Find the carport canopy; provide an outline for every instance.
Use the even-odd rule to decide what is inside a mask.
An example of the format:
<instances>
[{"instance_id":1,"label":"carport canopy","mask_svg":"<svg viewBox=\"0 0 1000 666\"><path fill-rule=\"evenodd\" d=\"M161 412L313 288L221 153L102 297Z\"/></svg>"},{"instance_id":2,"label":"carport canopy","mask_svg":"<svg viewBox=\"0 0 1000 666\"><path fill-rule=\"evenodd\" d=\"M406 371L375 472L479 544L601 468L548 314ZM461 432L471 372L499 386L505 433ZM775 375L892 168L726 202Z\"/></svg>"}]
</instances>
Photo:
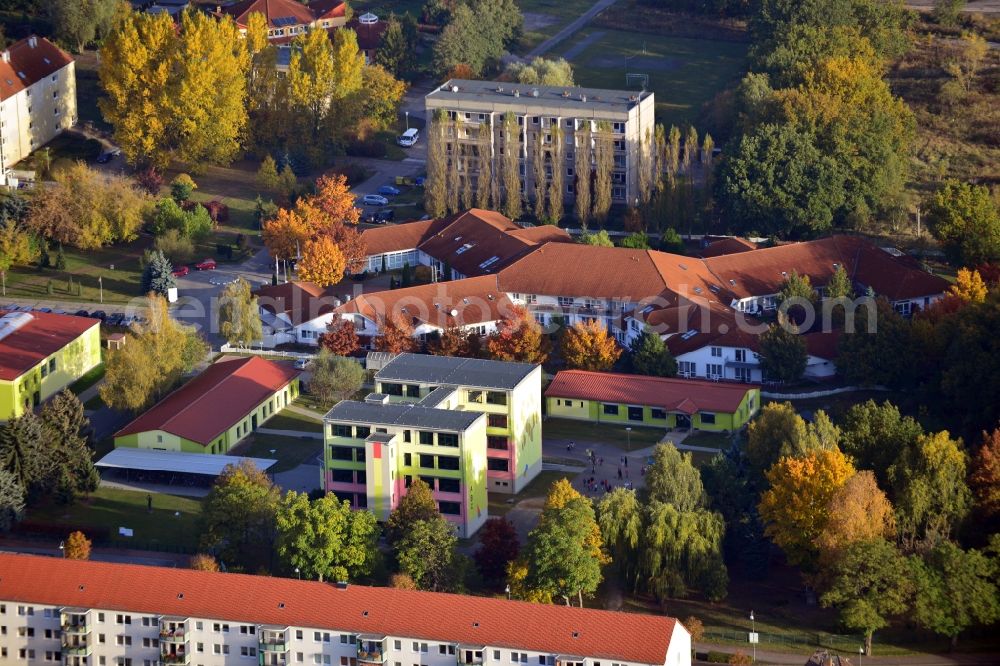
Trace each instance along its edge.
<instances>
[{"instance_id":1,"label":"carport canopy","mask_svg":"<svg viewBox=\"0 0 1000 666\"><path fill-rule=\"evenodd\" d=\"M224 455L190 453L133 448L115 448L94 465L101 468L182 473L218 477L228 465L237 465L243 461L249 461L261 471L265 471L277 463L278 460Z\"/></svg>"}]
</instances>

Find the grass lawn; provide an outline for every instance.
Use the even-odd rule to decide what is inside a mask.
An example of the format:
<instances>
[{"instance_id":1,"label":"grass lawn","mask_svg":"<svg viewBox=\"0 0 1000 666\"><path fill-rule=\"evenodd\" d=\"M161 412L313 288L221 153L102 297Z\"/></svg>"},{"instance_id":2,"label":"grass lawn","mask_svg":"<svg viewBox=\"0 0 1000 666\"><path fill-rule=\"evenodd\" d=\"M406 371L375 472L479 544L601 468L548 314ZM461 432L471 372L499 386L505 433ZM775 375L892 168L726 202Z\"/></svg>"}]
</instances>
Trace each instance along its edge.
<instances>
[{"instance_id":1,"label":"grass lawn","mask_svg":"<svg viewBox=\"0 0 1000 666\"><path fill-rule=\"evenodd\" d=\"M279 460L268 472L273 473L288 471L304 463L313 461L322 451L322 440L311 438L306 439L255 433L229 453L233 455ZM269 422L262 427L268 427ZM273 448L275 453L270 453Z\"/></svg>"},{"instance_id":2,"label":"grass lawn","mask_svg":"<svg viewBox=\"0 0 1000 666\"><path fill-rule=\"evenodd\" d=\"M717 432L696 431L683 440L683 444L695 446L725 449L729 447L733 440L732 434Z\"/></svg>"},{"instance_id":3,"label":"grass lawn","mask_svg":"<svg viewBox=\"0 0 1000 666\"><path fill-rule=\"evenodd\" d=\"M561 29L585 12L595 3L590 0L519 0L518 4L525 16L524 32L519 42L511 49L520 54L526 53L545 40L557 33Z\"/></svg>"},{"instance_id":4,"label":"grass lawn","mask_svg":"<svg viewBox=\"0 0 1000 666\"><path fill-rule=\"evenodd\" d=\"M152 243L151 237L142 236L132 244L85 251L65 247L66 270L44 269L21 266L14 267L6 274L6 286L7 296L15 298L68 301L98 301L101 290L97 279L102 278L104 304L122 304L140 296L141 271L139 265L142 254ZM55 250L49 253L55 260Z\"/></svg>"},{"instance_id":5,"label":"grass lawn","mask_svg":"<svg viewBox=\"0 0 1000 666\"><path fill-rule=\"evenodd\" d=\"M395 215L395 223L419 219L425 212L423 203L424 197L424 188L415 186L409 186L404 185L398 186L402 194L390 198L390 209L394 211Z\"/></svg>"},{"instance_id":6,"label":"grass lawn","mask_svg":"<svg viewBox=\"0 0 1000 666\"><path fill-rule=\"evenodd\" d=\"M621 90L626 86L625 72L642 73L649 75L649 89L655 92L657 121L669 125L696 122L701 114L703 105L713 99L716 94L738 79L745 70L747 45L743 43L640 34L616 30L587 28L557 47L555 55L566 57L573 65L577 85ZM631 60L626 68L626 56Z\"/></svg>"},{"instance_id":7,"label":"grass lawn","mask_svg":"<svg viewBox=\"0 0 1000 666\"><path fill-rule=\"evenodd\" d=\"M516 495L512 495L501 493L488 493L488 500L489 515L492 517L505 515L514 505L523 500L530 499L545 498L548 494L552 484L561 479L566 478L572 481L576 475L568 472L542 471L529 485Z\"/></svg>"},{"instance_id":8,"label":"grass lawn","mask_svg":"<svg viewBox=\"0 0 1000 666\"><path fill-rule=\"evenodd\" d=\"M664 428L633 427L630 435L625 431L626 425L615 425L549 417L543 423L543 438L548 439L572 440L578 442L594 442L611 444L623 449L638 450L658 443L665 433Z\"/></svg>"},{"instance_id":9,"label":"grass lawn","mask_svg":"<svg viewBox=\"0 0 1000 666\"><path fill-rule=\"evenodd\" d=\"M74 393L78 395L97 383L105 375L105 367L103 362L92 369L70 385L69 389ZM103 356L103 348L102 350L102 358Z\"/></svg>"},{"instance_id":10,"label":"grass lawn","mask_svg":"<svg viewBox=\"0 0 1000 666\"><path fill-rule=\"evenodd\" d=\"M286 409L264 422L262 427L271 429L292 430L317 433L322 431L322 421L318 418L313 418L300 413Z\"/></svg>"},{"instance_id":11,"label":"grass lawn","mask_svg":"<svg viewBox=\"0 0 1000 666\"><path fill-rule=\"evenodd\" d=\"M35 523L81 527L85 533L87 527L107 529L114 543L134 543L135 548L172 549L179 547L193 552L197 546L198 534L197 521L203 508L200 499L165 494L153 493L153 512L148 514L146 506L147 493L143 491L133 491L102 487L85 499L69 507L58 505L39 506L29 510L27 520ZM118 527L126 527L133 530L134 536L130 538L118 536Z\"/></svg>"}]
</instances>

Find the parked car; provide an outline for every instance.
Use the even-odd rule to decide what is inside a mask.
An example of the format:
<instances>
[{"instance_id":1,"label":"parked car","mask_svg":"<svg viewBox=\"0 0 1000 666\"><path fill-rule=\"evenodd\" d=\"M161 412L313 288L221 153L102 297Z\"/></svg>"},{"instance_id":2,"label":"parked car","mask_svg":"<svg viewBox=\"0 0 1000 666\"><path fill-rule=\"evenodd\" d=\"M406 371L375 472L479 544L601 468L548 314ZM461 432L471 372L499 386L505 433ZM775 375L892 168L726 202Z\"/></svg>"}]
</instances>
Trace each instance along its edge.
<instances>
[{"instance_id":1,"label":"parked car","mask_svg":"<svg viewBox=\"0 0 1000 666\"><path fill-rule=\"evenodd\" d=\"M90 317L98 319L104 322L107 318L107 313L101 310L99 310L91 313Z\"/></svg>"},{"instance_id":2,"label":"parked car","mask_svg":"<svg viewBox=\"0 0 1000 666\"><path fill-rule=\"evenodd\" d=\"M386 210L382 210L377 212L375 222L383 224L394 220L395 215L395 211L391 209Z\"/></svg>"},{"instance_id":3,"label":"parked car","mask_svg":"<svg viewBox=\"0 0 1000 666\"><path fill-rule=\"evenodd\" d=\"M379 206L383 206L388 204L388 200L386 197L376 194L369 194L364 196L362 200L363 204L368 205Z\"/></svg>"},{"instance_id":4,"label":"parked car","mask_svg":"<svg viewBox=\"0 0 1000 666\"><path fill-rule=\"evenodd\" d=\"M299 359L295 361L294 366L297 369L304 370L308 367L310 363L310 359Z\"/></svg>"},{"instance_id":5,"label":"parked car","mask_svg":"<svg viewBox=\"0 0 1000 666\"><path fill-rule=\"evenodd\" d=\"M175 277L182 277L187 276L190 272L190 268L187 266L181 266L172 271L172 275Z\"/></svg>"},{"instance_id":6,"label":"parked car","mask_svg":"<svg viewBox=\"0 0 1000 666\"><path fill-rule=\"evenodd\" d=\"M125 315L122 313L113 313L108 316L104 323L109 326L114 326L116 327L124 325Z\"/></svg>"},{"instance_id":7,"label":"parked car","mask_svg":"<svg viewBox=\"0 0 1000 666\"><path fill-rule=\"evenodd\" d=\"M378 190L378 194L388 196L395 196L401 193L400 189L394 186L390 185L382 185Z\"/></svg>"},{"instance_id":8,"label":"parked car","mask_svg":"<svg viewBox=\"0 0 1000 666\"><path fill-rule=\"evenodd\" d=\"M205 270L214 270L217 268L217 264L215 260L210 258L207 258L202 261L196 264L195 265L195 269L200 271Z\"/></svg>"},{"instance_id":9,"label":"parked car","mask_svg":"<svg viewBox=\"0 0 1000 666\"><path fill-rule=\"evenodd\" d=\"M51 313L53 309L46 307L42 307L44 308L39 308L38 311L44 313Z\"/></svg>"},{"instance_id":10,"label":"parked car","mask_svg":"<svg viewBox=\"0 0 1000 666\"><path fill-rule=\"evenodd\" d=\"M82 317L90 317L90 313L86 310L79 310L74 313L75 316Z\"/></svg>"},{"instance_id":11,"label":"parked car","mask_svg":"<svg viewBox=\"0 0 1000 666\"><path fill-rule=\"evenodd\" d=\"M109 152L104 152L95 160L99 164L104 164L108 163L112 160L114 156Z\"/></svg>"},{"instance_id":12,"label":"parked car","mask_svg":"<svg viewBox=\"0 0 1000 666\"><path fill-rule=\"evenodd\" d=\"M426 179L426 177L424 176L418 176L414 181L415 186L420 187L424 187Z\"/></svg>"}]
</instances>

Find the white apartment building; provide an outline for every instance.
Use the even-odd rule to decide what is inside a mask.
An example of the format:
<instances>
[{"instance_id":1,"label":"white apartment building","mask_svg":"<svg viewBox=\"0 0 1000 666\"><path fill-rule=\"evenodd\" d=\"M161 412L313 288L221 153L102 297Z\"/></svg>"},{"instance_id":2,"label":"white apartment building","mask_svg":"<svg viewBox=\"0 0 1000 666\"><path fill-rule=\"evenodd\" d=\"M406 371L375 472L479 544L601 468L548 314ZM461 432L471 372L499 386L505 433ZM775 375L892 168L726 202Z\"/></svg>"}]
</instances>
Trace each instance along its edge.
<instances>
[{"instance_id":1,"label":"white apartment building","mask_svg":"<svg viewBox=\"0 0 1000 666\"><path fill-rule=\"evenodd\" d=\"M65 129L72 127L77 119L75 64L71 56L44 38L31 35L0 52L0 174L51 140Z\"/></svg>"},{"instance_id":2,"label":"white apartment building","mask_svg":"<svg viewBox=\"0 0 1000 666\"><path fill-rule=\"evenodd\" d=\"M592 133L591 146L582 145L576 134L588 126L593 134L605 123L610 127L613 155L612 184L612 201L617 204L629 204L640 196L640 168L651 168L641 157L641 145L652 146L655 125L654 93L646 91L627 91L452 79L430 92L424 99L429 121L440 108L457 124L457 142L475 146L480 131L490 131L488 146L492 146L493 178L498 179L504 118L508 111L516 116L519 138L523 196L532 198L534 180L532 162L536 142L542 142L542 152L563 156L559 164L545 164L547 180L551 182L552 168L562 169L564 199L571 202L574 198L576 151L582 149L593 152L595 138ZM561 145L554 145L555 128L561 130ZM473 183L478 189L478 175Z\"/></svg>"},{"instance_id":3,"label":"white apartment building","mask_svg":"<svg viewBox=\"0 0 1000 666\"><path fill-rule=\"evenodd\" d=\"M0 555L0 664L61 664L65 666L154 666L179 664L197 666L282 666L300 664L349 666L690 666L691 636L679 621L663 616L612 612L475 597L258 576L72 560L8 553Z\"/></svg>"}]
</instances>

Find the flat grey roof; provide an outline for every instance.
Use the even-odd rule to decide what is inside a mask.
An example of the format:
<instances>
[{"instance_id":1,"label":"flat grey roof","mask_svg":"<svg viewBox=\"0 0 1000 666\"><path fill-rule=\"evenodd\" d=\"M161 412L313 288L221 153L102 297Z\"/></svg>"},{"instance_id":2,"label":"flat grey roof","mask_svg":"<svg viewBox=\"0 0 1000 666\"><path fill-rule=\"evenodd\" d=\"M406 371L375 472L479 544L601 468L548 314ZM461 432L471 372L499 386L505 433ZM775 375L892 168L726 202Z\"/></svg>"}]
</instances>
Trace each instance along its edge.
<instances>
[{"instance_id":1,"label":"flat grey roof","mask_svg":"<svg viewBox=\"0 0 1000 666\"><path fill-rule=\"evenodd\" d=\"M485 417L485 413L467 411L439 409L413 404L398 403L382 404L375 404L353 401L341 401L324 416L324 421L347 422L368 425L391 425L452 431L462 431L470 427L477 419Z\"/></svg>"},{"instance_id":2,"label":"flat grey roof","mask_svg":"<svg viewBox=\"0 0 1000 666\"><path fill-rule=\"evenodd\" d=\"M188 453L124 447L114 449L97 462L95 466L109 468L129 469L149 471L166 471L217 476L229 465L237 465L242 461L249 461L264 472L275 464L277 460L212 454Z\"/></svg>"},{"instance_id":3,"label":"flat grey roof","mask_svg":"<svg viewBox=\"0 0 1000 666\"><path fill-rule=\"evenodd\" d=\"M559 107L587 112L603 109L624 112L653 94L649 91L614 90L593 88L534 85L505 82L452 79L429 92L426 99L462 102L483 102L508 104L538 105L549 107Z\"/></svg>"},{"instance_id":4,"label":"flat grey roof","mask_svg":"<svg viewBox=\"0 0 1000 666\"><path fill-rule=\"evenodd\" d=\"M476 387L489 389L510 390L514 388L538 366L534 364L404 353L398 355L388 362L374 377L380 381L393 381Z\"/></svg>"}]
</instances>

